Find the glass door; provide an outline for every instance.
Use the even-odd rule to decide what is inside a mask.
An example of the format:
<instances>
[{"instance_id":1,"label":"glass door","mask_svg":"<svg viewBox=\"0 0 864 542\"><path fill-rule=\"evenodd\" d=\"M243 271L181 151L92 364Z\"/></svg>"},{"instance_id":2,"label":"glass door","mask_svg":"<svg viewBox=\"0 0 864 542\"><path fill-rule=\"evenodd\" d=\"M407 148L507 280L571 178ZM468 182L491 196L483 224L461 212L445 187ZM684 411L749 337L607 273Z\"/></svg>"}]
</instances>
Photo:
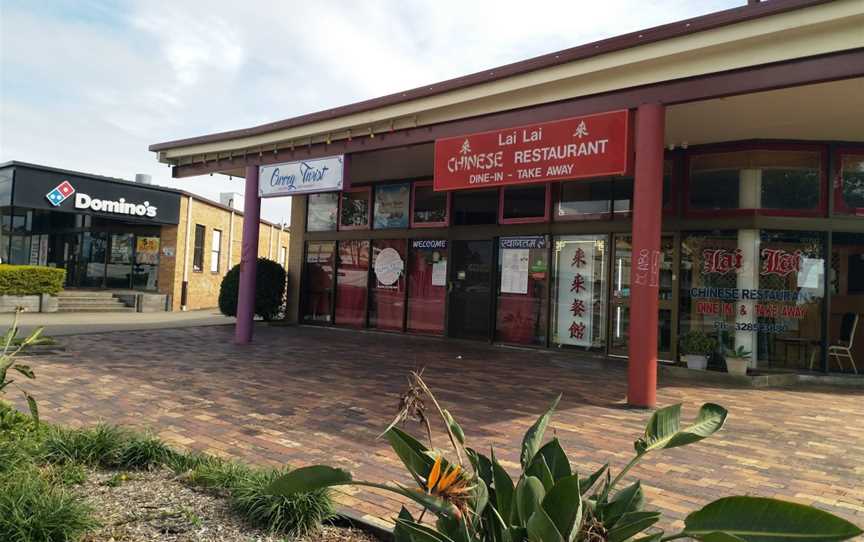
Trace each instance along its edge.
<instances>
[{"instance_id":1,"label":"glass door","mask_svg":"<svg viewBox=\"0 0 864 542\"><path fill-rule=\"evenodd\" d=\"M610 339L609 354L616 356L627 356L629 348L630 310L630 279L632 256L632 234L615 234L614 239L614 254L611 272L609 334ZM658 346L658 357L667 360L673 359L672 327L673 323L673 297L676 279L674 272L674 238L670 235L662 235L660 251L661 255L659 279ZM647 333L655 330L646 330Z\"/></svg>"},{"instance_id":2,"label":"glass door","mask_svg":"<svg viewBox=\"0 0 864 542\"><path fill-rule=\"evenodd\" d=\"M101 288L105 286L106 263L107 251L107 234L103 232L84 232L81 250L81 258L79 262L79 277L76 286L88 288Z\"/></svg>"},{"instance_id":3,"label":"glass door","mask_svg":"<svg viewBox=\"0 0 864 542\"><path fill-rule=\"evenodd\" d=\"M453 241L451 251L451 259L450 292L448 314L448 334L453 337L483 340L489 340L491 329L491 306L493 245L492 241Z\"/></svg>"},{"instance_id":4,"label":"glass door","mask_svg":"<svg viewBox=\"0 0 864 542\"><path fill-rule=\"evenodd\" d=\"M106 268L106 286L110 288L131 288L133 253L133 234L111 234L110 239L110 244L109 259Z\"/></svg>"}]
</instances>

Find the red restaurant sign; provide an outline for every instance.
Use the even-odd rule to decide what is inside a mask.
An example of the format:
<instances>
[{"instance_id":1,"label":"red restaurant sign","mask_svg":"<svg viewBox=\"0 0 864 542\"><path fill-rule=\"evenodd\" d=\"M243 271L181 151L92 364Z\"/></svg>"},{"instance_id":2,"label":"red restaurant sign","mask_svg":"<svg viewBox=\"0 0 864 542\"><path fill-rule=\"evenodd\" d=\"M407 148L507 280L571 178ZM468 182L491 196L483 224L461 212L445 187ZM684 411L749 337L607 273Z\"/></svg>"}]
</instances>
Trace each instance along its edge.
<instances>
[{"instance_id":1,"label":"red restaurant sign","mask_svg":"<svg viewBox=\"0 0 864 542\"><path fill-rule=\"evenodd\" d=\"M612 175L627 174L630 152L629 111L622 110L506 129L436 140L434 166L434 190L441 191L536 183L560 180Z\"/></svg>"}]
</instances>

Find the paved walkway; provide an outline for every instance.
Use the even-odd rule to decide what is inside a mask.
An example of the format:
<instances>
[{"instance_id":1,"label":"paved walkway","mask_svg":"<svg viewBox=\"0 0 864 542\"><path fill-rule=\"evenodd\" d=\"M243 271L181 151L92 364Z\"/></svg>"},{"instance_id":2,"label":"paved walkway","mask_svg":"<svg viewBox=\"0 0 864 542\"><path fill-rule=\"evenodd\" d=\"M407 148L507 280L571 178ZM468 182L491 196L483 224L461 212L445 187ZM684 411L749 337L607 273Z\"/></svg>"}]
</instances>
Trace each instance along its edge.
<instances>
[{"instance_id":1,"label":"paved walkway","mask_svg":"<svg viewBox=\"0 0 864 542\"><path fill-rule=\"evenodd\" d=\"M517 468L520 436L560 390L565 394L552 426L579 472L587 473L606 461L620 469L632 455L632 442L641 433L650 413L624 408L625 374L621 365L588 361L549 351L526 351L453 341L326 329L257 327L255 344L247 348L231 345L231 326L208 327L71 336L65 339L68 352L31 361L38 376L34 390L46 418L63 423L92 423L100 420L152 428L174 444L266 464L302 465L320 462L343 466L366 480L407 480L400 464L384 442L375 438L393 416L409 370L425 366L427 382L461 423L472 446L486 451L491 445L508 468ZM784 389L725 389L666 379L658 392L661 405L684 402L685 419L691 420L700 404L709 400L726 406L732 414L723 432L702 443L649 456L632 474L643 479L649 503L667 513L666 528L679 524L687 512L715 498L731 494L758 494L813 504L864 524L864 397L860 390L806 388ZM397 500L365 490L342 497L345 505L374 517L391 517L398 509Z\"/></svg>"},{"instance_id":2,"label":"paved walkway","mask_svg":"<svg viewBox=\"0 0 864 542\"><path fill-rule=\"evenodd\" d=\"M94 312L22 313L19 317L20 334L26 334L38 327L44 326L48 335L54 336L115 331L194 327L211 325L230 324L234 322L234 318L224 316L216 309L188 311L139 313L133 312ZM14 313L0 314L0 329L6 329L13 321Z\"/></svg>"}]
</instances>

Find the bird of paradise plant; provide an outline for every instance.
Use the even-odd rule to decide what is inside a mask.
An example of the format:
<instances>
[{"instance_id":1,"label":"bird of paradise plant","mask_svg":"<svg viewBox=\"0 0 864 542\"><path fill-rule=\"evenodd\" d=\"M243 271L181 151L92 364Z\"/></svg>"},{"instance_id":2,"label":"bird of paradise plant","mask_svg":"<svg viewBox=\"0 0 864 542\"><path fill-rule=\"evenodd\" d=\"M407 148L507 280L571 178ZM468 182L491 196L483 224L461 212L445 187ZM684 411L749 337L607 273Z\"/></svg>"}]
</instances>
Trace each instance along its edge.
<instances>
[{"instance_id":1,"label":"bird of paradise plant","mask_svg":"<svg viewBox=\"0 0 864 542\"><path fill-rule=\"evenodd\" d=\"M687 516L682 531L667 535L655 527L662 514L645 509L645 497L639 480L618 490L626 474L649 453L699 442L723 428L728 412L718 404L704 403L692 425L681 428L679 404L655 410L642 436L634 442L635 457L613 477L608 463L584 478L575 472L557 438L544 442L544 435L560 397L528 430L522 440L520 460L522 469L516 482L495 458L494 450L488 457L465 445L465 434L448 411L440 406L419 373L412 373L408 393L403 397L397 417L383 433L419 487L410 488L397 484L381 484L355 480L348 471L321 465L292 470L269 486L270 493L288 495L334 486L353 484L381 488L405 496L419 504L423 512L415 519L404 506L395 520L395 542L645 542L664 542L687 537L708 542L834 542L859 536L863 531L851 523L827 512L795 503L752 496L724 497ZM443 420L456 461L450 462L442 451L434 449L424 398L429 399ZM397 427L398 422L415 419L426 425L429 448ZM434 524L423 520L428 511L435 515Z\"/></svg>"}]
</instances>

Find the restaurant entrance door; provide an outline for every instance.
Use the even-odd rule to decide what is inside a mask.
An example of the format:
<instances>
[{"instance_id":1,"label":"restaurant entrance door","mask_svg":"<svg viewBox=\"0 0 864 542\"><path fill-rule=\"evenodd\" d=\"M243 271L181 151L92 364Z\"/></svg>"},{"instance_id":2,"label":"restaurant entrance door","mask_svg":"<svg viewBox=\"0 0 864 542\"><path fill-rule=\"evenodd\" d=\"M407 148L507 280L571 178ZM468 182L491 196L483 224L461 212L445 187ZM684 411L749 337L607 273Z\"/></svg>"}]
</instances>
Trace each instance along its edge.
<instances>
[{"instance_id":1,"label":"restaurant entrance door","mask_svg":"<svg viewBox=\"0 0 864 542\"><path fill-rule=\"evenodd\" d=\"M491 297L493 285L493 244L491 240L475 241L454 241L451 245L451 270L449 286L448 329L450 337L484 340L491 340Z\"/></svg>"}]
</instances>

